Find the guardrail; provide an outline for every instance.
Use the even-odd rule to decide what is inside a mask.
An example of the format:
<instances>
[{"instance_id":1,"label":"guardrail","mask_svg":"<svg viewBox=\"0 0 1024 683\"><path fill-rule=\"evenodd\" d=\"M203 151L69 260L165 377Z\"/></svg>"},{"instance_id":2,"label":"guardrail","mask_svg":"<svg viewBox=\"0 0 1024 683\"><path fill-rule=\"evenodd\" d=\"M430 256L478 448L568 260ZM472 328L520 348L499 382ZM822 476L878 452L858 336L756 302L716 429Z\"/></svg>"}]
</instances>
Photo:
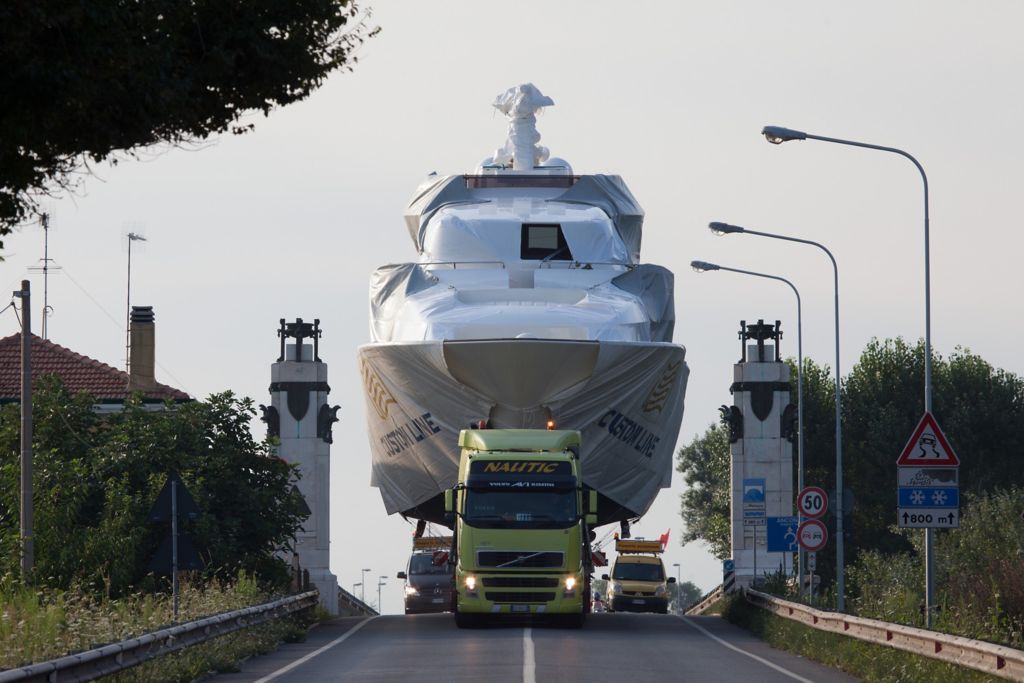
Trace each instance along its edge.
<instances>
[{"instance_id":1,"label":"guardrail","mask_svg":"<svg viewBox=\"0 0 1024 683\"><path fill-rule=\"evenodd\" d=\"M338 588L338 600L339 614L343 616L374 616L378 614L376 610L340 586Z\"/></svg>"},{"instance_id":2,"label":"guardrail","mask_svg":"<svg viewBox=\"0 0 1024 683\"><path fill-rule=\"evenodd\" d=\"M800 622L815 629L836 633L974 669L994 676L1024 682L1024 651L981 641L918 628L820 610L798 603L787 601L745 587L743 591L746 600L754 605L772 612L778 616Z\"/></svg>"},{"instance_id":3,"label":"guardrail","mask_svg":"<svg viewBox=\"0 0 1024 683\"><path fill-rule=\"evenodd\" d=\"M722 598L724 594L722 588L722 584L713 589L694 604L685 609L684 612L687 615L697 615L701 614L705 611L712 605Z\"/></svg>"},{"instance_id":4,"label":"guardrail","mask_svg":"<svg viewBox=\"0 0 1024 683\"><path fill-rule=\"evenodd\" d=\"M170 627L135 638L44 662L0 672L0 683L26 682L66 683L87 681L115 673L187 647L193 646L211 639L279 618L295 612L315 607L318 603L319 593L314 590L267 603Z\"/></svg>"}]
</instances>

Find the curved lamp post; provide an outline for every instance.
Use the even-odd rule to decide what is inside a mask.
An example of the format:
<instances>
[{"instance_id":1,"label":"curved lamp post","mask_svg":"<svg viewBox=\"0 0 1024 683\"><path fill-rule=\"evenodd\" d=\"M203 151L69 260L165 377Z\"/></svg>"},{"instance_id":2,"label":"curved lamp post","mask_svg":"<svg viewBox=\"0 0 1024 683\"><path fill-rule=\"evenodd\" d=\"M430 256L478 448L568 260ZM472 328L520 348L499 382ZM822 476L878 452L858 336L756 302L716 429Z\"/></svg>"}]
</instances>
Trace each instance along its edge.
<instances>
[{"instance_id":1,"label":"curved lamp post","mask_svg":"<svg viewBox=\"0 0 1024 683\"><path fill-rule=\"evenodd\" d=\"M929 223L929 193L927 176L921 164L909 153L901 149L856 141L821 136L777 126L765 126L761 131L769 143L778 144L793 140L815 140L893 153L904 157L914 164L922 177L924 196L924 288L925 310L925 351L924 368L925 372L924 393L925 412L932 413L931 321L930 308L930 246ZM925 540L926 588L926 626L931 627L935 605L934 584L934 530L929 528L926 531Z\"/></svg>"},{"instance_id":2,"label":"curved lamp post","mask_svg":"<svg viewBox=\"0 0 1024 683\"><path fill-rule=\"evenodd\" d=\"M365 573L372 570L369 568L362 568L361 571L361 601L365 603Z\"/></svg>"},{"instance_id":3,"label":"curved lamp post","mask_svg":"<svg viewBox=\"0 0 1024 683\"><path fill-rule=\"evenodd\" d=\"M804 463L803 388L802 378L803 372L802 341L802 320L801 299L798 289L788 280L781 277L763 273L731 268L702 261L692 261L690 265L697 272L720 270L780 281L788 285L796 296L798 320L798 424L798 486L801 491L804 486ZM803 552L801 549L798 553L798 562L797 573L802 579L803 563Z\"/></svg>"},{"instance_id":4,"label":"curved lamp post","mask_svg":"<svg viewBox=\"0 0 1024 683\"><path fill-rule=\"evenodd\" d=\"M762 232L720 222L709 223L709 230L719 235L732 234L748 234L815 246L824 252L831 261L834 277L834 316L835 338L835 403L836 485L835 506L836 512L837 611L843 612L845 608L845 577L843 523L843 459L842 454L840 345L839 322L839 292L837 263L831 252L823 245L814 241L773 233ZM798 484L802 491L803 481Z\"/></svg>"}]
</instances>

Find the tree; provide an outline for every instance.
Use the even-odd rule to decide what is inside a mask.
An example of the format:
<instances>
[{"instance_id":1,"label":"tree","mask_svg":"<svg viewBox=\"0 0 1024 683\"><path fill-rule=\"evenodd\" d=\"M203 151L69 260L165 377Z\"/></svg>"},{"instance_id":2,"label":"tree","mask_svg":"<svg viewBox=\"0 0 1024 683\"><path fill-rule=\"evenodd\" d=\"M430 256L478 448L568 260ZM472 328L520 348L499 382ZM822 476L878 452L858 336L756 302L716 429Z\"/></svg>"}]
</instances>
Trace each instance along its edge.
<instances>
[{"instance_id":1,"label":"tree","mask_svg":"<svg viewBox=\"0 0 1024 683\"><path fill-rule=\"evenodd\" d=\"M704 435L680 449L676 468L683 476L688 489L682 495L681 513L684 523L683 544L696 540L703 540L710 546L713 554L720 560L731 556L730 477L730 456L728 428L718 425L711 425Z\"/></svg>"},{"instance_id":2,"label":"tree","mask_svg":"<svg viewBox=\"0 0 1024 683\"><path fill-rule=\"evenodd\" d=\"M38 212L37 196L75 186L81 172L121 151L132 157L138 149L159 143L179 144L226 132L242 133L254 126L237 124L242 115L256 110L266 115L274 108L306 98L333 70L353 67L357 47L374 33L351 0L249 0L242 2L227 0L114 0L88 3L75 0L13 0L0 4L0 88L5 100L0 112L0 238L15 225Z\"/></svg>"},{"instance_id":3,"label":"tree","mask_svg":"<svg viewBox=\"0 0 1024 683\"><path fill-rule=\"evenodd\" d=\"M69 396L55 378L42 382L34 394L34 460L36 581L62 589L75 581L117 595L145 582L149 563L168 530L148 523L147 516L170 471L177 471L203 513L197 522L181 522L207 565L207 574L230 578L243 568L272 583L284 580L288 569L274 553L288 549L303 518L295 486L298 470L273 455L268 444L254 442L247 426L255 412L251 401L225 393L212 396L205 402L193 402L156 411L147 410L138 401L130 401L120 413L100 417L93 410L93 399L87 395ZM0 574L18 572L20 415L17 403L0 407Z\"/></svg>"}]
</instances>

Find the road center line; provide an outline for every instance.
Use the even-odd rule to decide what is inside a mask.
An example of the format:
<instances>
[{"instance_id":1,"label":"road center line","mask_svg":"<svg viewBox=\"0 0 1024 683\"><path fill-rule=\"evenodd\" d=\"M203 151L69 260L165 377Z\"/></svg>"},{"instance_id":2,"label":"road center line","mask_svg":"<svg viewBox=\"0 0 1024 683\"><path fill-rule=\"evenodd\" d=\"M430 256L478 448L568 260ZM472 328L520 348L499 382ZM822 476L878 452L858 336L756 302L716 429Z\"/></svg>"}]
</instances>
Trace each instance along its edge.
<instances>
[{"instance_id":1,"label":"road center line","mask_svg":"<svg viewBox=\"0 0 1024 683\"><path fill-rule=\"evenodd\" d=\"M737 647L714 635L701 626L681 615L676 615L681 620L701 632L709 638L730 649L753 659L795 680L805 683L814 683L809 679L804 678L780 666L761 657L746 651Z\"/></svg>"},{"instance_id":2,"label":"road center line","mask_svg":"<svg viewBox=\"0 0 1024 683\"><path fill-rule=\"evenodd\" d=\"M343 642L377 617L373 616L361 621L341 636L320 648L289 664L257 680L253 683L266 683L290 671L331 648Z\"/></svg>"},{"instance_id":3,"label":"road center line","mask_svg":"<svg viewBox=\"0 0 1024 683\"><path fill-rule=\"evenodd\" d=\"M523 683L536 683L536 667L534 649L531 633L532 627L525 627L523 634Z\"/></svg>"}]
</instances>

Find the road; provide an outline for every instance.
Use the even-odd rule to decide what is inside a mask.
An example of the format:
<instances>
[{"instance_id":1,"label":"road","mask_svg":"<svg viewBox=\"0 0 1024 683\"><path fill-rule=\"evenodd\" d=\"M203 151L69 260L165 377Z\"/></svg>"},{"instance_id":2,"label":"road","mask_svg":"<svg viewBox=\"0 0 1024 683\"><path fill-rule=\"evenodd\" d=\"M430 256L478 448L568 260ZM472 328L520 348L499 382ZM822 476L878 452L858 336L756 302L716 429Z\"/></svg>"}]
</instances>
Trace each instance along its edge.
<instances>
[{"instance_id":1,"label":"road","mask_svg":"<svg viewBox=\"0 0 1024 683\"><path fill-rule=\"evenodd\" d=\"M216 676L216 683L304 683L324 681L399 681L411 683L425 681L467 681L493 683L520 683L576 681L588 683L638 683L642 681L747 681L752 683L792 681L855 681L852 677L774 648L719 618L617 613L591 615L581 631L542 626L505 625L471 630L457 630L450 615L383 616L369 619L342 618L313 629L305 643L284 645L273 653L246 661L241 672Z\"/></svg>"}]
</instances>

